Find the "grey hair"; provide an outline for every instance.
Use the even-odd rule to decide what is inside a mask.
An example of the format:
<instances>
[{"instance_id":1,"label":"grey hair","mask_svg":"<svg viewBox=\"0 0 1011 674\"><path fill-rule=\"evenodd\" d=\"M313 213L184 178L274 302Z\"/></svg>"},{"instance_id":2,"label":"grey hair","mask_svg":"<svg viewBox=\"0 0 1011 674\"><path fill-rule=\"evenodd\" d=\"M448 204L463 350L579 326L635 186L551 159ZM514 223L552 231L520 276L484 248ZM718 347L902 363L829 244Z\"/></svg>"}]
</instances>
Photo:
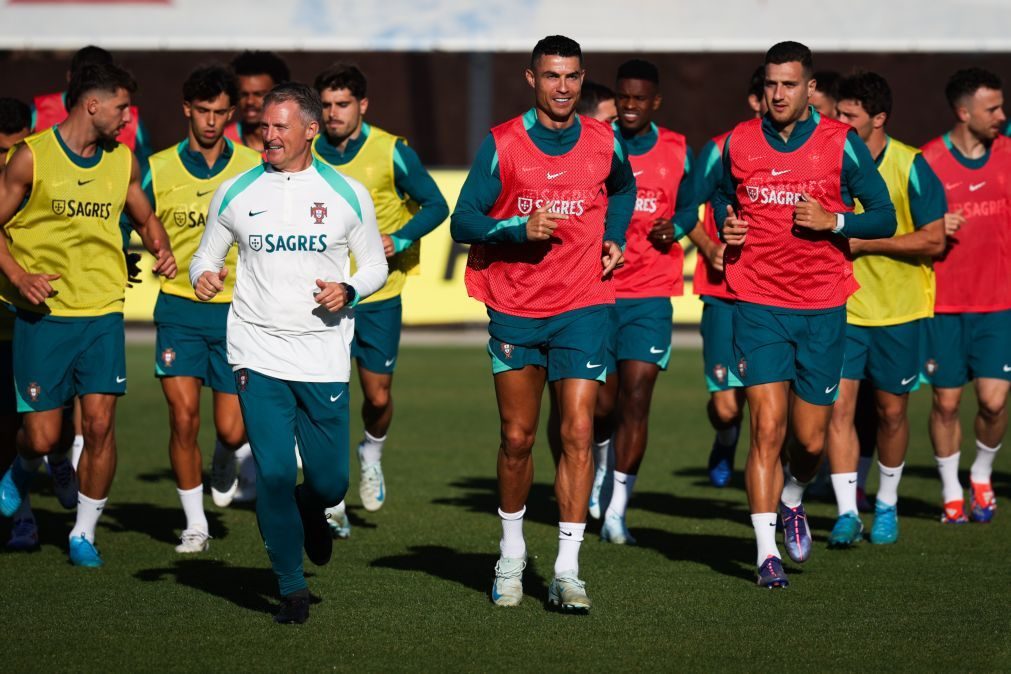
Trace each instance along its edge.
<instances>
[{"instance_id":1,"label":"grey hair","mask_svg":"<svg viewBox=\"0 0 1011 674\"><path fill-rule=\"evenodd\" d=\"M274 87L263 100L264 109L269 105L292 101L298 105L302 121L307 125L314 122L322 126L322 103L318 92L310 86L297 82L287 82Z\"/></svg>"}]
</instances>

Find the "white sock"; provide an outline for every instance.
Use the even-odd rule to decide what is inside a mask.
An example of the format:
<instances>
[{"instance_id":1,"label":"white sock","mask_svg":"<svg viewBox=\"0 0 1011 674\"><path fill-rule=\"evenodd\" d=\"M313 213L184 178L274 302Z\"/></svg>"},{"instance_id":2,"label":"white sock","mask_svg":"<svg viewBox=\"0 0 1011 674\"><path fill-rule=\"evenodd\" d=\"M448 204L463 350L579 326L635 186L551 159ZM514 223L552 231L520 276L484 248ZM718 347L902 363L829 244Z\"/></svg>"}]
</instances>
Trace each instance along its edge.
<instances>
[{"instance_id":1,"label":"white sock","mask_svg":"<svg viewBox=\"0 0 1011 674\"><path fill-rule=\"evenodd\" d=\"M794 477L787 466L784 469L784 486L781 498L783 504L790 508L795 508L802 504L804 491L811 482L801 482Z\"/></svg>"},{"instance_id":2,"label":"white sock","mask_svg":"<svg viewBox=\"0 0 1011 674\"><path fill-rule=\"evenodd\" d=\"M889 506L893 506L897 505L898 489L904 466L904 462L896 467L885 467L879 460L879 486L876 498L876 502Z\"/></svg>"},{"instance_id":3,"label":"white sock","mask_svg":"<svg viewBox=\"0 0 1011 674\"><path fill-rule=\"evenodd\" d=\"M594 442L593 454L594 462L597 471L606 470L608 463L608 459L609 449L611 441L608 439L602 442Z\"/></svg>"},{"instance_id":4,"label":"white sock","mask_svg":"<svg viewBox=\"0 0 1011 674\"><path fill-rule=\"evenodd\" d=\"M755 532L757 547L757 559L756 566L760 566L770 555L781 558L775 539L777 518L777 513L758 513L750 515Z\"/></svg>"},{"instance_id":5,"label":"white sock","mask_svg":"<svg viewBox=\"0 0 1011 674\"><path fill-rule=\"evenodd\" d=\"M79 492L78 497L78 501L76 523L70 534L71 539L77 538L83 535L89 542L94 543L96 524L107 501L107 498L99 499L92 499Z\"/></svg>"},{"instance_id":6,"label":"white sock","mask_svg":"<svg viewBox=\"0 0 1011 674\"><path fill-rule=\"evenodd\" d=\"M235 450L234 454L237 461L241 462L252 457L251 447L248 442L247 442Z\"/></svg>"},{"instance_id":7,"label":"white sock","mask_svg":"<svg viewBox=\"0 0 1011 674\"><path fill-rule=\"evenodd\" d=\"M71 449L72 455L72 463L76 471L82 453L84 448L84 440L83 435L75 435Z\"/></svg>"},{"instance_id":8,"label":"white sock","mask_svg":"<svg viewBox=\"0 0 1011 674\"><path fill-rule=\"evenodd\" d=\"M856 493L858 474L854 472L852 473L832 473L831 480L837 503L839 517L848 513L857 513L857 497Z\"/></svg>"},{"instance_id":9,"label":"white sock","mask_svg":"<svg viewBox=\"0 0 1011 674\"><path fill-rule=\"evenodd\" d=\"M176 489L178 494L186 517L186 530L193 529L208 533L208 524L204 510L203 503L203 487L202 484L194 488L187 490Z\"/></svg>"},{"instance_id":10,"label":"white sock","mask_svg":"<svg viewBox=\"0 0 1011 674\"><path fill-rule=\"evenodd\" d=\"M716 435L716 441L720 446L729 448L736 447L739 435L740 426L736 424L724 429L717 430Z\"/></svg>"},{"instance_id":11,"label":"white sock","mask_svg":"<svg viewBox=\"0 0 1011 674\"><path fill-rule=\"evenodd\" d=\"M857 487L866 491L866 486L867 480L873 460L873 457L860 456L858 461L857 480Z\"/></svg>"},{"instance_id":12,"label":"white sock","mask_svg":"<svg viewBox=\"0 0 1011 674\"><path fill-rule=\"evenodd\" d=\"M977 450L975 459L971 467L971 478L972 482L980 484L989 484L991 480L992 467L997 453L1003 444L999 443L996 447L988 447L976 439L976 446Z\"/></svg>"},{"instance_id":13,"label":"white sock","mask_svg":"<svg viewBox=\"0 0 1011 674\"><path fill-rule=\"evenodd\" d=\"M637 478L637 475L622 473L618 471L614 471L613 483L614 487L612 496L606 512L606 516L615 515L624 516Z\"/></svg>"},{"instance_id":14,"label":"white sock","mask_svg":"<svg viewBox=\"0 0 1011 674\"><path fill-rule=\"evenodd\" d=\"M43 462L43 457L40 457L32 459L28 459L19 455L18 458L21 466L24 470L33 474L36 473Z\"/></svg>"},{"instance_id":15,"label":"white sock","mask_svg":"<svg viewBox=\"0 0 1011 674\"><path fill-rule=\"evenodd\" d=\"M948 457L936 457L936 460L942 484L942 494L943 502L960 501L964 501L964 494L962 486L959 481L958 472L960 452L958 452Z\"/></svg>"},{"instance_id":16,"label":"white sock","mask_svg":"<svg viewBox=\"0 0 1011 674\"><path fill-rule=\"evenodd\" d=\"M526 547L523 532L523 521L526 507L515 513L506 513L499 508L498 513L501 519L503 533L500 543L500 552L502 557L518 559L526 557Z\"/></svg>"},{"instance_id":17,"label":"white sock","mask_svg":"<svg viewBox=\"0 0 1011 674\"><path fill-rule=\"evenodd\" d=\"M26 493L18 509L14 514L12 518L15 521L23 519L29 519L34 520L34 515L31 508L30 493Z\"/></svg>"},{"instance_id":18,"label":"white sock","mask_svg":"<svg viewBox=\"0 0 1011 674\"><path fill-rule=\"evenodd\" d=\"M377 438L371 435L368 431L364 431L364 436L361 443L360 454L360 459L363 464L369 464L380 463L382 456L383 446L387 436Z\"/></svg>"},{"instance_id":19,"label":"white sock","mask_svg":"<svg viewBox=\"0 0 1011 674\"><path fill-rule=\"evenodd\" d=\"M556 577L560 574L572 570L578 574L579 567L578 556L586 524L582 523L575 523L559 522L559 549L554 568Z\"/></svg>"}]
</instances>

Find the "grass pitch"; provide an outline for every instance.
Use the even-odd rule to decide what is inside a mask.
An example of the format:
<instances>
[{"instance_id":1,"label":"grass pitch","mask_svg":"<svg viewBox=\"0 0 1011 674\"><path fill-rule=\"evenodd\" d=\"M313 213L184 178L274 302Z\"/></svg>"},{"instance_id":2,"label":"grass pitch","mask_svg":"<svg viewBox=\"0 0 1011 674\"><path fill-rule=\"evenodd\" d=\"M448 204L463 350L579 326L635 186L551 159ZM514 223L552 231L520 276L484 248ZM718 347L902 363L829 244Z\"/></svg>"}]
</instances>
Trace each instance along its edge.
<instances>
[{"instance_id":1,"label":"grass pitch","mask_svg":"<svg viewBox=\"0 0 1011 674\"><path fill-rule=\"evenodd\" d=\"M816 551L803 567L786 563L792 586L784 591L763 591L753 584L754 546L741 475L747 439L742 437L736 479L727 490L709 488L703 468L712 437L705 414L699 351L675 351L654 397L650 445L628 517L638 548L603 545L591 523L581 554L582 574L594 604L590 616L562 616L544 608L558 536L550 457L543 439L538 442L536 472L525 528L530 556L523 604L513 610L493 607L488 597L500 530L495 511L497 419L487 357L482 347L404 348L395 379L396 414L384 458L389 502L375 515L359 508L355 458L349 499L352 538L335 542L334 560L324 569L307 565L311 590L321 598L306 626L275 626L276 588L250 507L217 510L206 498L212 541L208 554L183 558L171 549L184 522L167 461L167 408L151 370L151 346L128 348L129 392L118 409L119 470L96 540L107 564L97 572L70 567L65 555L72 513L60 509L44 476L37 479L34 500L42 538L41 552L0 554L4 671L324 671L684 670L703 671L1007 670L1011 661L1011 573L1008 566L1010 513L1001 511L991 525L940 526L939 488L926 431L927 392L913 394L911 450L901 491L899 544L830 552L824 545L836 508L825 501L808 501ZM1001 456L994 479L998 496L1006 505L1011 479ZM201 433L207 467L214 441L209 425ZM971 414L965 414L967 446L971 446ZM352 447L362 431L357 419L352 427ZM204 421L212 419L206 395Z\"/></svg>"}]
</instances>

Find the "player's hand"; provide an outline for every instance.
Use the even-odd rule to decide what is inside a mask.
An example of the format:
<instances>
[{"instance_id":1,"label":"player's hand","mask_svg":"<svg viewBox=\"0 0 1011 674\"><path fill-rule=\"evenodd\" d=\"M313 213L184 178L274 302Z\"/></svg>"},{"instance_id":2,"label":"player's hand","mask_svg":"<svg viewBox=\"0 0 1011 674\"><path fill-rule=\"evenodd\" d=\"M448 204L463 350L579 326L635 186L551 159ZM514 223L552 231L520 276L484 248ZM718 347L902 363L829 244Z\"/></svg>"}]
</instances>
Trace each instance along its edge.
<instances>
[{"instance_id":1,"label":"player's hand","mask_svg":"<svg viewBox=\"0 0 1011 674\"><path fill-rule=\"evenodd\" d=\"M723 226L722 234L725 244L732 246L743 246L748 229L748 223L738 217L734 212L731 206L727 204L727 215L724 221Z\"/></svg>"},{"instance_id":2,"label":"player's hand","mask_svg":"<svg viewBox=\"0 0 1011 674\"><path fill-rule=\"evenodd\" d=\"M55 296L57 292L49 282L61 278L61 274L50 274L42 273L32 274L26 273L13 282L22 296L34 305L39 305L44 303L47 299Z\"/></svg>"},{"instance_id":3,"label":"player's hand","mask_svg":"<svg viewBox=\"0 0 1011 674\"><path fill-rule=\"evenodd\" d=\"M558 225L557 221L566 219L569 216L550 212L545 208L539 208L529 218L527 222L526 229L527 239L530 241L541 241L550 239Z\"/></svg>"},{"instance_id":4,"label":"player's hand","mask_svg":"<svg viewBox=\"0 0 1011 674\"><path fill-rule=\"evenodd\" d=\"M966 219L960 209L957 211L944 214L944 224L945 236L950 237L955 235L966 222Z\"/></svg>"},{"instance_id":5,"label":"player's hand","mask_svg":"<svg viewBox=\"0 0 1011 674\"><path fill-rule=\"evenodd\" d=\"M388 235L383 234L381 237L383 245L385 257L389 258L395 254L395 246L392 238Z\"/></svg>"},{"instance_id":6,"label":"player's hand","mask_svg":"<svg viewBox=\"0 0 1011 674\"><path fill-rule=\"evenodd\" d=\"M795 207L793 221L795 225L815 231L830 231L836 227L837 221L836 214L825 210L820 203L804 191L802 198Z\"/></svg>"},{"instance_id":7,"label":"player's hand","mask_svg":"<svg viewBox=\"0 0 1011 674\"><path fill-rule=\"evenodd\" d=\"M848 240L850 252L852 256L856 256L864 253L865 247L863 239L853 238Z\"/></svg>"},{"instance_id":8,"label":"player's hand","mask_svg":"<svg viewBox=\"0 0 1011 674\"><path fill-rule=\"evenodd\" d=\"M674 241L674 227L671 219L662 218L658 218L654 221L650 230L647 235L647 238L654 246L665 250L670 248Z\"/></svg>"},{"instance_id":9,"label":"player's hand","mask_svg":"<svg viewBox=\"0 0 1011 674\"><path fill-rule=\"evenodd\" d=\"M623 255L620 247L614 241L603 241L602 267L603 266L602 278L606 279L611 275L616 268L621 267L624 263Z\"/></svg>"},{"instance_id":10,"label":"player's hand","mask_svg":"<svg viewBox=\"0 0 1011 674\"><path fill-rule=\"evenodd\" d=\"M724 256L727 244L723 243L717 243L709 248L709 253L706 257L711 267L716 271L723 272L725 268Z\"/></svg>"},{"instance_id":11,"label":"player's hand","mask_svg":"<svg viewBox=\"0 0 1011 674\"><path fill-rule=\"evenodd\" d=\"M154 251L156 258L155 264L152 267L152 272L156 274L164 276L169 279L175 278L177 271L177 266L174 256L170 247L164 245L156 238L153 243Z\"/></svg>"},{"instance_id":12,"label":"player's hand","mask_svg":"<svg viewBox=\"0 0 1011 674\"><path fill-rule=\"evenodd\" d=\"M128 278L127 281L127 287L132 288L136 284L142 283L142 279L140 278L141 270L139 263L141 256L139 253L125 253Z\"/></svg>"},{"instance_id":13,"label":"player's hand","mask_svg":"<svg viewBox=\"0 0 1011 674\"><path fill-rule=\"evenodd\" d=\"M194 288L195 295L202 301L208 301L212 299L220 292L224 289L224 281L228 273L228 269L224 267L217 272L209 271L203 272L199 278Z\"/></svg>"},{"instance_id":14,"label":"player's hand","mask_svg":"<svg viewBox=\"0 0 1011 674\"><path fill-rule=\"evenodd\" d=\"M315 301L331 312L336 312L341 310L347 303L347 292L342 283L338 282L324 281L320 279L316 279L317 290L313 292Z\"/></svg>"}]
</instances>

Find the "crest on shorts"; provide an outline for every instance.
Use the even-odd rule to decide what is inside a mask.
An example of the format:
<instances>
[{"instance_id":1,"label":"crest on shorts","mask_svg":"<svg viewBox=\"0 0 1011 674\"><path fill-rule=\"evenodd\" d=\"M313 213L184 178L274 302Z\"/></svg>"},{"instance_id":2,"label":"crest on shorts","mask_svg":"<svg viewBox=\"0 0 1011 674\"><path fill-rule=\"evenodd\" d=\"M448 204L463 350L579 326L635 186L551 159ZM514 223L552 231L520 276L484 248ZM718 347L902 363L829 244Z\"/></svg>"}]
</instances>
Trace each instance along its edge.
<instances>
[{"instance_id":1,"label":"crest on shorts","mask_svg":"<svg viewBox=\"0 0 1011 674\"><path fill-rule=\"evenodd\" d=\"M248 371L245 369L241 369L236 372L236 381L238 390L244 392L248 386L249 378Z\"/></svg>"},{"instance_id":2,"label":"crest on shorts","mask_svg":"<svg viewBox=\"0 0 1011 674\"><path fill-rule=\"evenodd\" d=\"M746 375L747 367L747 363L746 359L742 357L737 364L739 373L743 379Z\"/></svg>"},{"instance_id":3,"label":"crest on shorts","mask_svg":"<svg viewBox=\"0 0 1011 674\"><path fill-rule=\"evenodd\" d=\"M29 398L31 402L37 402L42 390L39 384L35 382L31 382L27 387L27 391Z\"/></svg>"},{"instance_id":4,"label":"crest on shorts","mask_svg":"<svg viewBox=\"0 0 1011 674\"><path fill-rule=\"evenodd\" d=\"M937 368L937 361L931 358L926 361L925 366L925 371L928 376L932 376L936 372Z\"/></svg>"},{"instance_id":5,"label":"crest on shorts","mask_svg":"<svg viewBox=\"0 0 1011 674\"><path fill-rule=\"evenodd\" d=\"M61 215L65 212L66 208L66 200L55 200L55 198L52 202L52 208L53 212L57 215Z\"/></svg>"},{"instance_id":6,"label":"crest on shorts","mask_svg":"<svg viewBox=\"0 0 1011 674\"><path fill-rule=\"evenodd\" d=\"M746 186L747 195L751 200L753 202L757 201L759 197L760 192L759 187L755 186Z\"/></svg>"},{"instance_id":7,"label":"crest on shorts","mask_svg":"<svg viewBox=\"0 0 1011 674\"><path fill-rule=\"evenodd\" d=\"M173 364L176 358L176 352L171 348L166 348L162 353L162 360L165 367L170 368Z\"/></svg>"},{"instance_id":8,"label":"crest on shorts","mask_svg":"<svg viewBox=\"0 0 1011 674\"><path fill-rule=\"evenodd\" d=\"M187 217L186 212L181 211L177 211L173 214L173 218L176 225L181 227L186 225Z\"/></svg>"},{"instance_id":9,"label":"crest on shorts","mask_svg":"<svg viewBox=\"0 0 1011 674\"><path fill-rule=\"evenodd\" d=\"M506 359L511 359L512 354L514 350L513 345L504 343L501 346L502 353Z\"/></svg>"},{"instance_id":10,"label":"crest on shorts","mask_svg":"<svg viewBox=\"0 0 1011 674\"><path fill-rule=\"evenodd\" d=\"M263 239L262 235L249 235L249 247L254 251L261 251L263 243Z\"/></svg>"},{"instance_id":11,"label":"crest on shorts","mask_svg":"<svg viewBox=\"0 0 1011 674\"><path fill-rule=\"evenodd\" d=\"M314 219L314 224L323 224L324 219L327 215L327 209L324 203L320 202L314 202L313 206L310 209L310 214Z\"/></svg>"},{"instance_id":12,"label":"crest on shorts","mask_svg":"<svg viewBox=\"0 0 1011 674\"><path fill-rule=\"evenodd\" d=\"M533 208L533 202L532 198L528 197L518 197L517 202L517 206L519 211L521 215L529 215Z\"/></svg>"},{"instance_id":13,"label":"crest on shorts","mask_svg":"<svg viewBox=\"0 0 1011 674\"><path fill-rule=\"evenodd\" d=\"M727 368L722 364L716 364L713 368L713 374L717 382L721 385L726 383L727 372Z\"/></svg>"}]
</instances>

